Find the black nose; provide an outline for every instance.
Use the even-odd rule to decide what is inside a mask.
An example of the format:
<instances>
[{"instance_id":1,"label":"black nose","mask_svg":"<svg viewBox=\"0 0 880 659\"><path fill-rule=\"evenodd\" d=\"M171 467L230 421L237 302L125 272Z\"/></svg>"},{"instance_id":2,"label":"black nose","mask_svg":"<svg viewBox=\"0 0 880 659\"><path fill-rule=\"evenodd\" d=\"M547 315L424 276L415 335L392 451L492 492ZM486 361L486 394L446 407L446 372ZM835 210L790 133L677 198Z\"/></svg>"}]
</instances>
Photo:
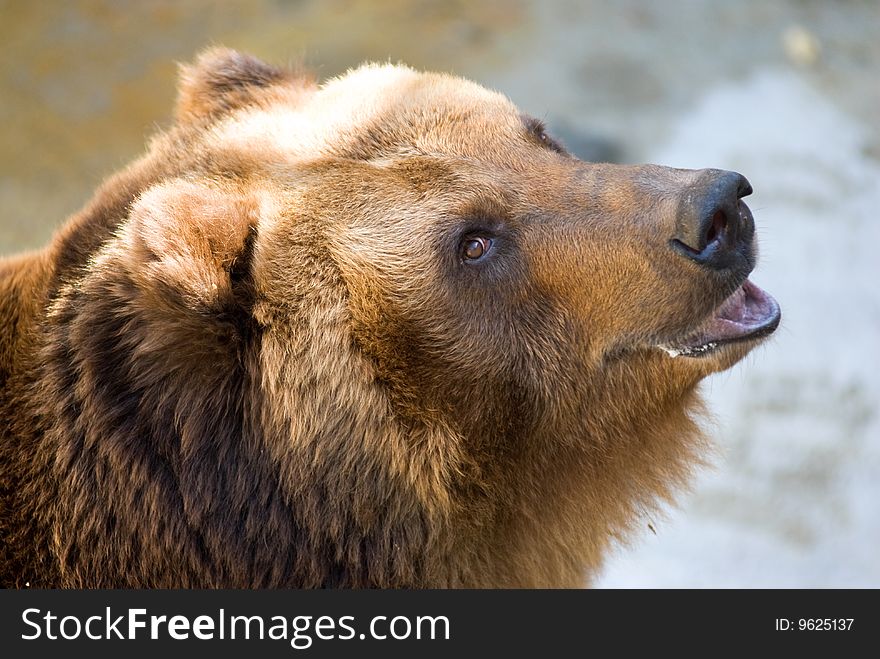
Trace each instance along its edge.
<instances>
[{"instance_id":1,"label":"black nose","mask_svg":"<svg viewBox=\"0 0 880 659\"><path fill-rule=\"evenodd\" d=\"M705 170L697 182L682 191L678 209L675 232L670 243L675 250L706 267L719 270L739 265L749 252L754 234L754 222L751 212L740 199L752 193L752 189L747 179L739 173L720 170Z\"/></svg>"}]
</instances>

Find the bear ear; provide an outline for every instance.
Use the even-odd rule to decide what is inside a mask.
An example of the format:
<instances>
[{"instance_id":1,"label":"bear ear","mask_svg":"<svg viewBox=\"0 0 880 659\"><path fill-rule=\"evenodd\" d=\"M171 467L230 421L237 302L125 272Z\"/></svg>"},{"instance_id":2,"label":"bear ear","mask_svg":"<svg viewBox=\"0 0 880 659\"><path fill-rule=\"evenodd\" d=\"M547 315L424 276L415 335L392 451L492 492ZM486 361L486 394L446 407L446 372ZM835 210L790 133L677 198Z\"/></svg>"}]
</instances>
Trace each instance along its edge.
<instances>
[{"instance_id":1,"label":"bear ear","mask_svg":"<svg viewBox=\"0 0 880 659\"><path fill-rule=\"evenodd\" d=\"M226 48L215 47L201 53L194 64L184 64L180 66L178 93L175 115L179 123L216 117L252 102L260 91L282 82L295 79L299 75L269 65L254 57Z\"/></svg>"},{"instance_id":2,"label":"bear ear","mask_svg":"<svg viewBox=\"0 0 880 659\"><path fill-rule=\"evenodd\" d=\"M133 262L131 269L142 290L152 290L167 303L172 292L190 309L217 312L239 303L242 291L250 280L250 267L262 202L258 196L216 190L179 179L150 188L133 205L128 229L129 255Z\"/></svg>"}]
</instances>

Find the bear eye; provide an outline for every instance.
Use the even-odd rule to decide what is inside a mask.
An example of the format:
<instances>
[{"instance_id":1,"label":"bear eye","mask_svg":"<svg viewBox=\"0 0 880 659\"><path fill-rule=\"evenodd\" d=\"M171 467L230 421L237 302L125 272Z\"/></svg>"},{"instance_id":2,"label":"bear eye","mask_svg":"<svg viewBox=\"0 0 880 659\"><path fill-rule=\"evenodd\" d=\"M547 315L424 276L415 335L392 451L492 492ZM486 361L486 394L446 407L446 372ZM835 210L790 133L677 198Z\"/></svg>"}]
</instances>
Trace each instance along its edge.
<instances>
[{"instance_id":1,"label":"bear eye","mask_svg":"<svg viewBox=\"0 0 880 659\"><path fill-rule=\"evenodd\" d=\"M551 150L564 155L566 154L565 148L561 146L561 144L551 137L542 129L537 135L538 139L543 146Z\"/></svg>"},{"instance_id":2,"label":"bear eye","mask_svg":"<svg viewBox=\"0 0 880 659\"><path fill-rule=\"evenodd\" d=\"M534 140L544 147L563 155L569 155L564 147L557 141L548 135L545 126L543 122L533 117L523 117L524 124L528 132Z\"/></svg>"},{"instance_id":3,"label":"bear eye","mask_svg":"<svg viewBox=\"0 0 880 659\"><path fill-rule=\"evenodd\" d=\"M492 240L488 238L480 236L473 236L465 239L462 243L461 252L465 261L477 261L483 258L489 251L492 245Z\"/></svg>"}]
</instances>

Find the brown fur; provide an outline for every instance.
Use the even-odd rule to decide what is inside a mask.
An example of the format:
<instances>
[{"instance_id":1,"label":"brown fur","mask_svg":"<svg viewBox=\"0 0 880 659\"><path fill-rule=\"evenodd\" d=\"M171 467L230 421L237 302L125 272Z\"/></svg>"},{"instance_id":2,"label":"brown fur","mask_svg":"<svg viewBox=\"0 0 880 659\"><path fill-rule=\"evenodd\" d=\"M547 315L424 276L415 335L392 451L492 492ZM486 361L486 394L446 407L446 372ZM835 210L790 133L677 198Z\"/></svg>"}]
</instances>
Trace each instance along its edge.
<instances>
[{"instance_id":1,"label":"brown fur","mask_svg":"<svg viewBox=\"0 0 880 659\"><path fill-rule=\"evenodd\" d=\"M693 418L702 409L695 388L700 378L738 362L752 344L734 345L712 358L674 361L652 346L692 330L734 289L668 249L678 193L697 179L696 171L583 163L567 155L502 97L466 81L394 67L365 67L324 85L218 48L183 70L175 127L154 139L145 157L108 181L44 251L0 262L0 571L4 585L79 587L316 587L577 586L594 574L610 541L625 534L642 513L683 485L704 444ZM482 268L460 262L455 248L463 231L493 232L497 258Z\"/></svg>"}]
</instances>

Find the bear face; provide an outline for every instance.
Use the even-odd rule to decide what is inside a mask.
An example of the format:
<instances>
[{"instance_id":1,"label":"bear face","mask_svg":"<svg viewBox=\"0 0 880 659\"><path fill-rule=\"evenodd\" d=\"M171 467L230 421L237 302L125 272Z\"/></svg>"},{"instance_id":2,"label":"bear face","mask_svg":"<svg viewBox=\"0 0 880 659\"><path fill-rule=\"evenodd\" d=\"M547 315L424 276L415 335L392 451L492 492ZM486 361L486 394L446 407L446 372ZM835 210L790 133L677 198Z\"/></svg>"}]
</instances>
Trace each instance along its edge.
<instances>
[{"instance_id":1,"label":"bear face","mask_svg":"<svg viewBox=\"0 0 880 659\"><path fill-rule=\"evenodd\" d=\"M547 135L539 121L523 116L506 98L463 80L391 66L366 66L315 90L243 110L214 126L205 139L221 161L259 152L261 160L249 171L277 181L278 170L287 169L287 210L267 244L278 249L282 262L301 239L295 225L306 225L321 237L347 288L353 325L362 348L384 366L388 379L398 370L407 383L447 383L429 405L448 400L454 391L472 391L474 381L547 379L555 383L570 370L595 370L608 355L639 359L638 351L672 344L686 336L739 287L754 264L754 244L743 238L739 263L720 272L678 257L668 246L686 195L701 196L700 188L713 185L716 172L694 172L656 167L623 167L579 162ZM753 344L746 342L704 355L699 364L681 362L680 369L698 377L733 365ZM772 321L776 309L759 291L749 288L757 310ZM475 240L490 252L477 259L462 259L462 245ZM535 373L535 360L522 357L540 342L548 347ZM278 271L264 274L273 289L285 277ZM276 259L266 249L257 252L271 264ZM749 213L742 203L733 212Z\"/></svg>"},{"instance_id":2,"label":"bear face","mask_svg":"<svg viewBox=\"0 0 880 659\"><path fill-rule=\"evenodd\" d=\"M747 279L756 259L753 219L741 198L750 192L747 180L731 172L588 163L577 160L504 97L461 79L393 66L364 66L323 85L219 48L183 70L175 128L155 139L146 157L109 182L38 260L5 264L2 294L10 298L22 276L47 312L33 305L4 361L4 413L15 419L1 465L10 482L4 531L8 569L3 581L75 586L557 586L581 584L595 570L610 539L626 532L638 514L682 485L703 444L692 416L701 406L694 387L704 376L734 365L780 322L777 303Z\"/></svg>"}]
</instances>

